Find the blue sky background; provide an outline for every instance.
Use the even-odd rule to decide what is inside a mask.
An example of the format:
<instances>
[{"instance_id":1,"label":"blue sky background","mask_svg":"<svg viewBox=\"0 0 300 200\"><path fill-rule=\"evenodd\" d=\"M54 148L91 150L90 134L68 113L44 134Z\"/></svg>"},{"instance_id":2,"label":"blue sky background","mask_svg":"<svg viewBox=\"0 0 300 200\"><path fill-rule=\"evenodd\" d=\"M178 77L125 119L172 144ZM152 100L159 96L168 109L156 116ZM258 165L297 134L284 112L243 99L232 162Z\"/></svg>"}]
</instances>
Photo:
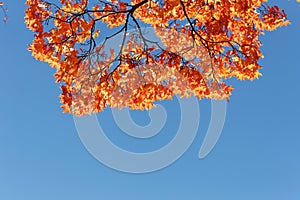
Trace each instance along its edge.
<instances>
[{"instance_id":1,"label":"blue sky background","mask_svg":"<svg viewBox=\"0 0 300 200\"><path fill-rule=\"evenodd\" d=\"M60 91L52 76L54 72L47 64L34 60L26 49L33 35L24 25L23 20L25 8L22 1L6 1L10 18L6 25L0 22L0 55L1 59L0 98L0 200L61 200L104 199L108 200L121 199L194 199L217 200L283 200L300 200L300 108L299 104L300 92L299 82L300 6L294 1L283 0L278 3L287 13L292 25L266 34L262 39L265 58L261 60L263 77L253 82L232 81L235 90L228 105L226 123L221 138L211 154L203 160L198 160L198 151L210 121L210 101L201 101L201 120L198 134L189 150L174 164L162 170L153 173L138 175L122 173L108 168L96 160L86 151L79 138L71 115L62 114L58 97ZM157 149L170 141L173 130L179 117L176 113L168 119L166 129L156 137L145 141L131 140L121 133L113 121L110 110L107 110L98 115L100 121L109 138L115 143L125 149L133 151L144 151ZM133 112L133 118L140 124L146 124L149 120L145 112ZM178 103L174 101L164 104L174 113L178 112L173 107Z\"/></svg>"}]
</instances>

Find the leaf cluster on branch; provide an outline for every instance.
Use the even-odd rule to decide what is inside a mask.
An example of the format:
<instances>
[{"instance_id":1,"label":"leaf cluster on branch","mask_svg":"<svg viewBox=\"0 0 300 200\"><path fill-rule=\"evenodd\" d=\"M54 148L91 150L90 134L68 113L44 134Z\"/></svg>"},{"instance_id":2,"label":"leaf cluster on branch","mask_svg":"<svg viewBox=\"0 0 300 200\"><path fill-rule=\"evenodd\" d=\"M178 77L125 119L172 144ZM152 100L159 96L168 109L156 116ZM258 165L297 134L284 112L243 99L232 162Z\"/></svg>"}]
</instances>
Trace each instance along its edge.
<instances>
[{"instance_id":1,"label":"leaf cluster on branch","mask_svg":"<svg viewBox=\"0 0 300 200\"><path fill-rule=\"evenodd\" d=\"M34 33L34 39L29 48L35 58L48 63L51 67L56 68L55 78L57 82L61 84L62 93L60 99L65 112L72 113L79 116L99 112L108 106L121 108L125 106L134 109L150 109L155 101L160 100L171 99L175 94L185 98L193 95L199 98L228 99L232 92L233 88L225 83L226 79L234 77L241 80L252 80L261 76L258 60L263 57L260 48L262 44L258 37L266 31L272 31L281 26L289 25L285 12L277 6L269 6L266 0L135 0L128 1L116 0L105 1L101 0L58 0L54 1L40 0L26 0L28 7L26 11L25 23ZM120 47L118 51L105 48L108 41L120 36ZM142 29L151 26L161 42L150 39ZM110 34L103 30L104 24L111 29Z\"/></svg>"}]
</instances>

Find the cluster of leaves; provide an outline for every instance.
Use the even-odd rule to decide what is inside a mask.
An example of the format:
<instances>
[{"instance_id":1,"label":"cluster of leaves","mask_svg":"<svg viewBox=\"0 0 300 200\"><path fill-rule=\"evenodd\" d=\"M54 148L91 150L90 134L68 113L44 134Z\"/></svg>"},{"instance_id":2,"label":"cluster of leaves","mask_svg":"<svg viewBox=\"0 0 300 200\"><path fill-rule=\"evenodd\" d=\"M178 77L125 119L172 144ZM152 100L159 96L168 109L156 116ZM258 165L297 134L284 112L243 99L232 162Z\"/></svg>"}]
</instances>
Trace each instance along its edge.
<instances>
[{"instance_id":1,"label":"cluster of leaves","mask_svg":"<svg viewBox=\"0 0 300 200\"><path fill-rule=\"evenodd\" d=\"M95 2L85 0L61 0L54 2L43 0L26 0L27 7L25 21L28 28L35 32L34 39L29 48L36 59L49 63L53 67L57 69L55 76L56 82L61 83L62 93L60 97L65 112L81 115L99 112L107 106L120 108L126 106L132 109L151 109L154 101L168 99L178 94L182 97L188 97L193 94L199 98L228 99L233 89L231 86L224 84L226 79L234 77L241 80L253 80L261 75L259 71L261 67L258 62L263 56L260 50L261 43L258 37L266 31L270 31L289 24L284 11L276 6L270 6L266 4L267 0L135 0L128 1L114 0L107 1L99 0ZM116 52L112 49L106 50L105 43L121 34L120 50ZM162 44L145 36L141 25L153 27ZM102 43L97 42L97 38L101 38L103 23L112 29L112 34L105 36ZM130 28L136 31L129 35Z\"/></svg>"}]
</instances>

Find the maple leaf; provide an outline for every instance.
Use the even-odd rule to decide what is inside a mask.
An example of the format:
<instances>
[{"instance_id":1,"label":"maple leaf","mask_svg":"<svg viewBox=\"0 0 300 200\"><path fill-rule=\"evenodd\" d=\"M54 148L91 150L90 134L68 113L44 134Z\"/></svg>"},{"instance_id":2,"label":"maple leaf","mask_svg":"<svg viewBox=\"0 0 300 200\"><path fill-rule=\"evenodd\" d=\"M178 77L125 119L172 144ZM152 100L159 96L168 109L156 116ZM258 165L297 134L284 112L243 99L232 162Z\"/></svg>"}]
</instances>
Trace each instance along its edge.
<instances>
[{"instance_id":1,"label":"maple leaf","mask_svg":"<svg viewBox=\"0 0 300 200\"><path fill-rule=\"evenodd\" d=\"M162 1L138 0L124 1L120 0L100 1L94 6L87 0L78 1L68 0L62 0L58 3L45 0L26 0L27 7L25 21L28 28L34 32L34 39L29 48L35 58L48 63L51 67L56 68L55 79L61 85L62 93L60 97L64 111L78 116L99 112L108 106L117 108L128 107L132 109L151 109L156 101L171 99L175 94L184 97L196 96L200 99L204 98L217 99L229 99L234 87L226 84L226 79L235 78L242 80L253 80L261 76L259 60L264 57L260 49L261 45L260 36L266 31L272 31L289 24L285 11L276 6L267 5L267 0L238 0L234 1L222 0L193 0L178 0ZM148 37L147 30L143 29L145 25L154 29L153 34L157 36L158 40ZM119 50L107 49L111 40L119 43ZM111 29L111 34L103 35L107 31L103 31L105 25Z\"/></svg>"}]
</instances>

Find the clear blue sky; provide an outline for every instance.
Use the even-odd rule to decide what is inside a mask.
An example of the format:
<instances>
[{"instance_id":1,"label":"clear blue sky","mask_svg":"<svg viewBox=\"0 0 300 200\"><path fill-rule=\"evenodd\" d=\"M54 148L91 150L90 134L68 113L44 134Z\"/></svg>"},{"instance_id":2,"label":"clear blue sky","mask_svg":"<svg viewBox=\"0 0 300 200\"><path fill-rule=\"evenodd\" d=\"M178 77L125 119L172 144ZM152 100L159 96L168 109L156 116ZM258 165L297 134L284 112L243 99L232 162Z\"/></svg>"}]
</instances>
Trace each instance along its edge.
<instances>
[{"instance_id":1,"label":"clear blue sky","mask_svg":"<svg viewBox=\"0 0 300 200\"><path fill-rule=\"evenodd\" d=\"M141 199L145 200L160 199L244 200L300 200L300 108L299 104L300 92L299 78L300 74L299 62L300 28L300 6L294 1L283 0L277 3L285 9L293 25L266 34L262 39L265 58L261 60L263 77L253 82L245 82L233 81L235 90L228 106L226 122L221 138L211 154L203 160L199 160L197 154L210 120L210 103L206 101L201 102L201 121L197 136L189 150L174 164L162 170L153 173L137 175L118 172L105 166L92 157L83 146L79 138L71 115L62 114L58 97L60 91L53 78L54 70L44 63L34 60L26 49L32 38L32 34L25 26L23 22L25 7L22 1L9 1L5 4L9 9L10 18L6 25L0 23L1 88L0 99L0 200L64 200L103 199L107 200L122 199ZM126 149L139 151L140 145L138 141L130 141L122 135L113 122L110 111L106 110L98 116L105 125L109 137L116 143ZM152 150L168 142L172 135L162 133L159 137L145 143L147 148ZM147 123L148 118L144 112L132 113L139 123ZM175 121L179 117L174 115Z\"/></svg>"}]
</instances>

